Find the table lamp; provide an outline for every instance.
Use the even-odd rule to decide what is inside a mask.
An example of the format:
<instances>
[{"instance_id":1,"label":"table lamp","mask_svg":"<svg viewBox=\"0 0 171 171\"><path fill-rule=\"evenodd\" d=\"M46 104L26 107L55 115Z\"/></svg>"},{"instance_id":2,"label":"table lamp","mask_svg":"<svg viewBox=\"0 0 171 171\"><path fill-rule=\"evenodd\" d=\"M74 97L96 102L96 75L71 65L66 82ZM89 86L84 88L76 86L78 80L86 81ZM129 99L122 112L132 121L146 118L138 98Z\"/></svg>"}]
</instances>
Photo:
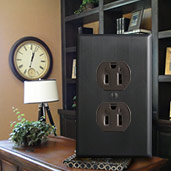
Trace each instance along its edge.
<instances>
[{"instance_id":1,"label":"table lamp","mask_svg":"<svg viewBox=\"0 0 171 171\"><path fill-rule=\"evenodd\" d=\"M24 81L24 104L28 104L39 103L38 118L39 121L41 117L43 117L45 122L46 120L46 111L47 113L49 118L50 124L55 126L54 123L50 110L48 104L50 102L54 102L59 100L58 92L57 89L56 80L54 79L49 79L45 80L40 80L28 81Z\"/></svg>"}]
</instances>

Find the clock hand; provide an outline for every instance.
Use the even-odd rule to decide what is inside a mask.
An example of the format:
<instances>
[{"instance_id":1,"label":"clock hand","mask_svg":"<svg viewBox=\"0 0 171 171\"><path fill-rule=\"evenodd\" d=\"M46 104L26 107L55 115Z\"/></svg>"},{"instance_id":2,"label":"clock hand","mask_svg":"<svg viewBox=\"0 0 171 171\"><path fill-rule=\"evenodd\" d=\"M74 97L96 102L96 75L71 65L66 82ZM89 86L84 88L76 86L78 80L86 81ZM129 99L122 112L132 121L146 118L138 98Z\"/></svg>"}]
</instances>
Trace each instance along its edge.
<instances>
[{"instance_id":1,"label":"clock hand","mask_svg":"<svg viewBox=\"0 0 171 171\"><path fill-rule=\"evenodd\" d=\"M30 63L30 66L29 66L31 69L32 62L34 58L35 52L33 52L32 55Z\"/></svg>"},{"instance_id":2,"label":"clock hand","mask_svg":"<svg viewBox=\"0 0 171 171\"><path fill-rule=\"evenodd\" d=\"M33 53L32 54L31 63L30 61L30 66L28 67L31 67L35 54L36 51L38 51L39 47L36 46Z\"/></svg>"}]
</instances>

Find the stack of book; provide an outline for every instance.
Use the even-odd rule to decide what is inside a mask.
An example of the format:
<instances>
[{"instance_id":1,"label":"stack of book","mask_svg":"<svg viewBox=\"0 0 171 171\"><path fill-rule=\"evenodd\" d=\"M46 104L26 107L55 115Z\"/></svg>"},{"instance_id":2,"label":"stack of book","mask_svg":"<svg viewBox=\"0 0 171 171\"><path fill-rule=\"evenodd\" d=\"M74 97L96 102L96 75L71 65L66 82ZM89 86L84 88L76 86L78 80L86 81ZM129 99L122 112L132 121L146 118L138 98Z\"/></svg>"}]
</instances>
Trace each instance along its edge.
<instances>
[{"instance_id":1,"label":"stack of book","mask_svg":"<svg viewBox=\"0 0 171 171\"><path fill-rule=\"evenodd\" d=\"M123 17L122 18L118 18L117 21L117 34L123 34L128 31L128 30L130 19Z\"/></svg>"}]
</instances>

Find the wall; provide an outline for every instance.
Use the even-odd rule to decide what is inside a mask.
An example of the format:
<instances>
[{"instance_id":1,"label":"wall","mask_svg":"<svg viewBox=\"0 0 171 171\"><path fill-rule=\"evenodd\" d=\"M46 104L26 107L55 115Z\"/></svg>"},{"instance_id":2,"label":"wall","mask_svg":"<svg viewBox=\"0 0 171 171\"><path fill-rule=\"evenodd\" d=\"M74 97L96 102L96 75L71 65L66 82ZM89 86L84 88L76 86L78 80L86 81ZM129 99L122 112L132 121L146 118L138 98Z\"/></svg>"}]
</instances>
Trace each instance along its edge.
<instances>
[{"instance_id":1,"label":"wall","mask_svg":"<svg viewBox=\"0 0 171 171\"><path fill-rule=\"evenodd\" d=\"M62 82L61 59L61 44L60 7L60 0L0 0L0 22L1 20L0 29L0 139L8 139L11 131L10 125L10 121L16 120L16 115L11 111L12 106L17 107L21 112L25 113L26 118L30 120L37 120L38 114L38 104L23 104L23 82L19 81L13 74L9 66L9 55L10 49L14 42L23 37L28 36L33 36L37 37L42 40L47 44L51 51L53 56L54 63L52 72L49 78L56 78L58 87L60 101L50 104L50 108L56 125L58 125L57 133L59 134L59 117L57 113L57 109L62 107Z\"/></svg>"}]
</instances>

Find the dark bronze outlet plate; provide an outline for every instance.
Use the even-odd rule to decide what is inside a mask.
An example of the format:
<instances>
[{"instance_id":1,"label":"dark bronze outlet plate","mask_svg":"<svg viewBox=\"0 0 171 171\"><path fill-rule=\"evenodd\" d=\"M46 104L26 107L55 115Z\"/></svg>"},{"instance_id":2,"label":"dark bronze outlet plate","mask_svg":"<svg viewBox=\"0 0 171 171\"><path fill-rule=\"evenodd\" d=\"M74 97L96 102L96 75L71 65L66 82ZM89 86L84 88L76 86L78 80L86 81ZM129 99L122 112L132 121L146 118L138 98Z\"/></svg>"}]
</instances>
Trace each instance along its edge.
<instances>
[{"instance_id":1,"label":"dark bronze outlet plate","mask_svg":"<svg viewBox=\"0 0 171 171\"><path fill-rule=\"evenodd\" d=\"M151 89L152 85L152 75L151 40L151 35L131 35L83 35L79 36L77 50L78 54L77 59L77 130L76 153L77 157L105 157L110 158L120 156L130 156L134 157L141 156L152 156L152 93Z\"/></svg>"}]
</instances>

